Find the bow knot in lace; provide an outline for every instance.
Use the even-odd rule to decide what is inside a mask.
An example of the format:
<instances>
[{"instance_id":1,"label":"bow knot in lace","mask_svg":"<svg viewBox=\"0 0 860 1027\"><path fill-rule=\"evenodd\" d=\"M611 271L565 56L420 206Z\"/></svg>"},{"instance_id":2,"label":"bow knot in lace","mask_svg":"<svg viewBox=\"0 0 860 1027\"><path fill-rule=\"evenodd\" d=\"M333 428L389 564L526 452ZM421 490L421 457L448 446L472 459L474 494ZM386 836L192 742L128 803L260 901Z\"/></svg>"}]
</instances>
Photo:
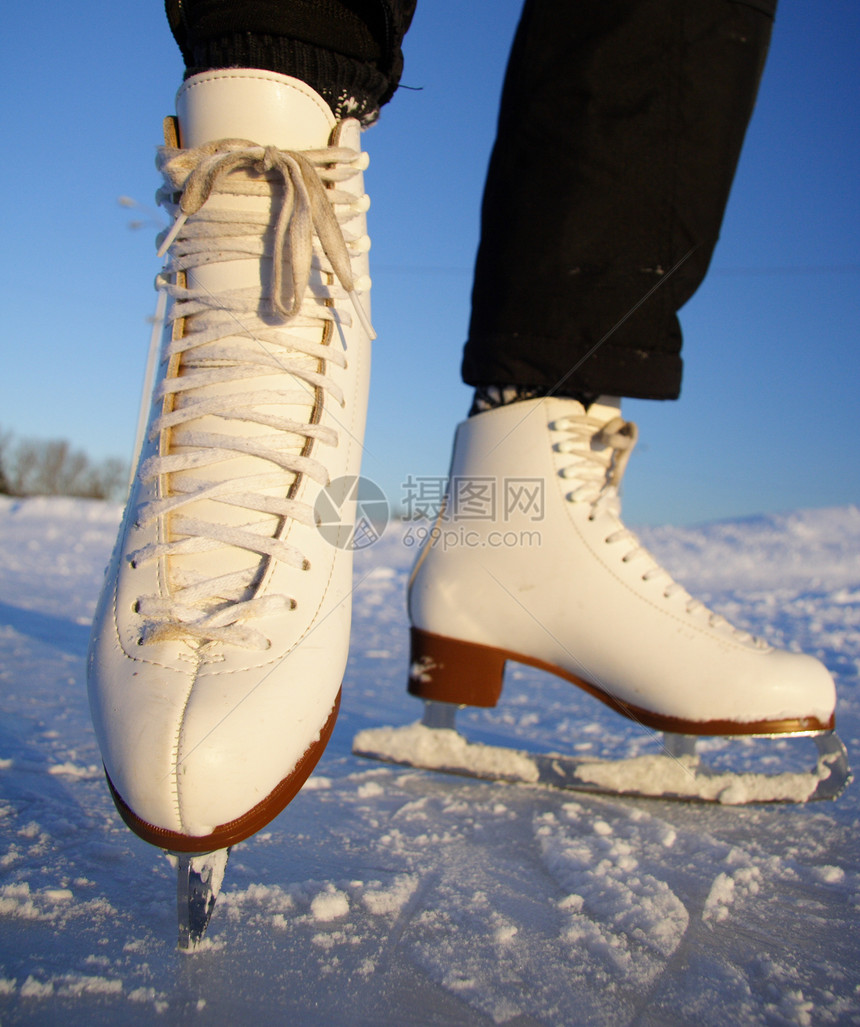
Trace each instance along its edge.
<instances>
[{"instance_id":1,"label":"bow knot in lace","mask_svg":"<svg viewBox=\"0 0 860 1027\"><path fill-rule=\"evenodd\" d=\"M561 419L553 424L553 428L566 434L568 438L556 445L558 452L574 454L578 459L560 473L565 477L578 479L580 483L568 497L573 501L586 501L595 506L600 503L611 503L616 497L628 462L638 438L638 426L617 416L602 424L585 414Z\"/></svg>"},{"instance_id":2,"label":"bow knot in lace","mask_svg":"<svg viewBox=\"0 0 860 1027\"><path fill-rule=\"evenodd\" d=\"M303 151L282 151L273 146L260 146L246 140L226 139L191 150L163 148L159 151L158 165L168 184L157 193L158 202L178 202L178 213L173 226L159 237L158 255L163 256L175 241L189 217L199 212L217 187L222 192L239 191L268 191L271 180L281 183L284 197L274 226L272 309L286 321L298 315L310 278L315 234L335 276L350 298L360 323L371 338L376 336L357 297L346 240L333 208L335 201L354 203L354 197L325 188L324 178L334 183L350 171L336 168L349 163L360 167L364 154L342 147ZM232 172L249 172L263 180L257 183L246 174L238 187L228 179ZM291 267L290 300L285 302L284 265ZM173 262L172 269L181 271L181 263Z\"/></svg>"}]
</instances>

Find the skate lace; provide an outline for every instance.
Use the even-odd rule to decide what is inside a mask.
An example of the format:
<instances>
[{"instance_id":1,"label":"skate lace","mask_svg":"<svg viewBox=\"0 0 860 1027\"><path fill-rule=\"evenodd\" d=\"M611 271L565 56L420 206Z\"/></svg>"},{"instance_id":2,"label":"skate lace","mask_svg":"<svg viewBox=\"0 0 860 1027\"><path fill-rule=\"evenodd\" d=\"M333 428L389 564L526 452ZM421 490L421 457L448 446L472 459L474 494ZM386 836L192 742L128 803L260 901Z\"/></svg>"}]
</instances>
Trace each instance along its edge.
<instances>
[{"instance_id":1,"label":"skate lace","mask_svg":"<svg viewBox=\"0 0 860 1027\"><path fill-rule=\"evenodd\" d=\"M295 600L288 596L255 594L269 560L305 570L309 565L302 552L283 537L289 520L313 526L313 507L291 498L302 475L325 487L329 475L323 463L310 455L312 444L338 445L335 429L290 418L272 410L291 405L314 406L314 396L321 392L343 406L343 391L325 372L325 364L346 367L346 355L339 346L303 337L290 329L353 323L343 294L351 300L353 313L371 339L374 335L357 295L369 283L354 280L349 255L366 251L370 240L349 230L348 222L367 209L367 200L337 187L366 167L366 156L343 146L294 153L239 140L224 140L195 149L161 148L158 163L166 181L157 198L176 218L171 229L160 238L160 253L170 252L156 285L173 300L169 322L185 321L186 331L174 334L161 357L169 369L153 399L162 409L152 422L149 439L169 439L158 454L145 460L139 473L144 483L169 476L169 486L137 513L140 526L169 515L170 535L131 554L132 564L232 547L258 556L237 569L211 577L186 569L174 573L169 595L139 597L136 607L142 621L141 645L176 638L228 643L250 649L267 649L271 642L249 621L294 608ZM268 257L272 263L270 297L261 304L260 287L213 292L189 285L184 272L221 261ZM201 499L247 510L252 520L242 524L220 524L182 511ZM231 205L205 206L215 193L271 197L276 216ZM205 469L239 456L254 457L254 473L228 480L206 477ZM226 423L227 431L204 430L189 423L206 416ZM231 422L272 430L250 434L228 430ZM283 384L271 385L272 374L283 378ZM255 387L256 377L270 380Z\"/></svg>"},{"instance_id":2,"label":"skate lace","mask_svg":"<svg viewBox=\"0 0 860 1027\"><path fill-rule=\"evenodd\" d=\"M731 633L737 640L761 648L768 648L767 644L747 631L737 628L723 616L709 609L702 601L695 598L663 568L634 532L627 528L620 519L621 507L619 491L624 472L638 437L638 429L634 423L615 417L606 422L597 421L586 414L560 419L551 426L568 437L556 445L557 452L575 455L575 461L562 469L562 477L580 482L566 497L569 502L589 504L589 520L594 521L605 516L613 527L603 539L611 547L627 543L620 557L622 564L639 562L643 582L663 581L663 598L683 602L687 614L706 622L709 627Z\"/></svg>"}]
</instances>

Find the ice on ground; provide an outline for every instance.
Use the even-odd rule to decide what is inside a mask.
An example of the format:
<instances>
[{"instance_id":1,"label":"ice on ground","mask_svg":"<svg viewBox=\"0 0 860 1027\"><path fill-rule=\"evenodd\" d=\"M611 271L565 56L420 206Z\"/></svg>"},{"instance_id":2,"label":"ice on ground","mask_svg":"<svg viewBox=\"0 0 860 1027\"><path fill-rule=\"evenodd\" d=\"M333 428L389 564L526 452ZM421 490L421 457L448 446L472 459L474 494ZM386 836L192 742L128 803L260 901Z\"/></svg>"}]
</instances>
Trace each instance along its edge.
<instances>
[{"instance_id":1,"label":"ice on ground","mask_svg":"<svg viewBox=\"0 0 860 1027\"><path fill-rule=\"evenodd\" d=\"M737 895L757 895L760 889L761 871L755 865L740 868L732 873L721 873L716 877L706 900L702 916L704 920L726 920L730 906Z\"/></svg>"},{"instance_id":2,"label":"ice on ground","mask_svg":"<svg viewBox=\"0 0 860 1027\"><path fill-rule=\"evenodd\" d=\"M387 724L409 725L421 707L404 693L409 656L403 594L412 558L393 526L378 544L357 554L355 627L340 720L317 772L281 817L234 850L206 943L192 958L176 954L175 876L164 858L125 829L108 798L88 717L84 680L88 625L119 517L117 507L81 500L0 501L0 1022L92 1024L275 1022L354 1025L623 1024L838 1024L860 1022L858 911L860 907L860 789L853 785L837 803L805 806L721 807L583 795L467 780L361 761L350 753L355 734ZM860 747L860 514L852 507L642 533L643 539L702 599L769 641L818 653L838 676L838 728L856 764ZM659 741L568 686L530 668L510 667L499 707L460 714L461 729L477 741L531 750L645 760L659 752ZM718 766L774 772L793 759L789 743L750 742L731 748L709 739L706 757Z\"/></svg>"}]
</instances>

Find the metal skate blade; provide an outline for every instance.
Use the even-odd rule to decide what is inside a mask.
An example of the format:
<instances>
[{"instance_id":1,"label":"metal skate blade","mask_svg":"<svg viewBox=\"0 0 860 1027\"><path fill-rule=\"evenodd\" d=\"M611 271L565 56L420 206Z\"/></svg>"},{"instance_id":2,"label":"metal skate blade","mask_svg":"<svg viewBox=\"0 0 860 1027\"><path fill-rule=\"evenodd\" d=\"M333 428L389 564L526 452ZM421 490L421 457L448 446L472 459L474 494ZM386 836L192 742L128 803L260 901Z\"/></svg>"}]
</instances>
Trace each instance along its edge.
<instances>
[{"instance_id":1,"label":"metal skate blade","mask_svg":"<svg viewBox=\"0 0 860 1027\"><path fill-rule=\"evenodd\" d=\"M853 776L848 763L846 748L839 737L834 731L814 735L814 739L819 753L819 767L823 764L830 768L830 774L826 778L822 778L816 791L812 798L816 799L823 798L836 799L852 780Z\"/></svg>"},{"instance_id":2,"label":"metal skate blade","mask_svg":"<svg viewBox=\"0 0 860 1027\"><path fill-rule=\"evenodd\" d=\"M800 803L839 796L851 779L844 745L833 731L812 735L819 752L816 766L807 772L755 773L714 770L702 764L695 750L696 736L667 734L662 753L609 761L556 754L538 754L468 741L453 728L457 706L428 702L423 722L399 728L381 728L362 731L354 738L353 754L392 763L475 778L625 796L719 803L729 805L756 803Z\"/></svg>"},{"instance_id":3,"label":"metal skate blade","mask_svg":"<svg viewBox=\"0 0 860 1027\"><path fill-rule=\"evenodd\" d=\"M177 867L178 949L191 953L197 949L204 936L212 915L217 897L222 885L230 850L226 848L203 854L173 853Z\"/></svg>"}]
</instances>

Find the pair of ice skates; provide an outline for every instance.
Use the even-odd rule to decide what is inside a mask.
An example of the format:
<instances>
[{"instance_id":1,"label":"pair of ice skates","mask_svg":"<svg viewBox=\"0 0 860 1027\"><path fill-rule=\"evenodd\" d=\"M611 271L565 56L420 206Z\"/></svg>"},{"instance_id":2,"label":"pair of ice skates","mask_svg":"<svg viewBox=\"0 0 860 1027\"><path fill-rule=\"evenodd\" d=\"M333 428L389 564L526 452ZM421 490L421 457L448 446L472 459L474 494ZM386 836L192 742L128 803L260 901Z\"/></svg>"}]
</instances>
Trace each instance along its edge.
<instances>
[{"instance_id":1,"label":"pair of ice skates","mask_svg":"<svg viewBox=\"0 0 860 1027\"><path fill-rule=\"evenodd\" d=\"M191 948L203 933L223 874L228 847L252 835L278 814L300 789L322 753L335 722L347 653L352 582L351 549L319 530L314 504L330 483L359 475L371 344L364 167L357 121L336 122L326 103L301 82L264 71L228 70L197 75L183 84L159 159L165 182L159 196L175 220L162 245L168 260L160 279L165 326L135 478L94 624L88 665L93 719L114 801L126 822L140 837L175 854L179 862L181 943ZM620 521L618 488L636 433L609 398L585 408L571 399L549 398L516 403L470 418L457 429L448 503L418 560L409 586L413 652L410 691L430 702L427 731L450 741L451 711L460 705L494 706L507 659L533 664L567 679L641 724L677 735L813 734L826 741L807 797L838 793L848 776L843 751L833 733L835 690L828 671L812 657L775 650L708 611L665 573ZM532 533L528 548L492 544L499 522L473 518L467 537L458 535L458 483L472 482L521 498L504 504L504 531ZM575 786L583 782L558 759L524 777ZM398 760L397 747L375 735L356 748ZM466 745L466 756L454 770L475 771L475 750ZM348 537L354 505L347 496L342 529Z\"/></svg>"}]
</instances>

